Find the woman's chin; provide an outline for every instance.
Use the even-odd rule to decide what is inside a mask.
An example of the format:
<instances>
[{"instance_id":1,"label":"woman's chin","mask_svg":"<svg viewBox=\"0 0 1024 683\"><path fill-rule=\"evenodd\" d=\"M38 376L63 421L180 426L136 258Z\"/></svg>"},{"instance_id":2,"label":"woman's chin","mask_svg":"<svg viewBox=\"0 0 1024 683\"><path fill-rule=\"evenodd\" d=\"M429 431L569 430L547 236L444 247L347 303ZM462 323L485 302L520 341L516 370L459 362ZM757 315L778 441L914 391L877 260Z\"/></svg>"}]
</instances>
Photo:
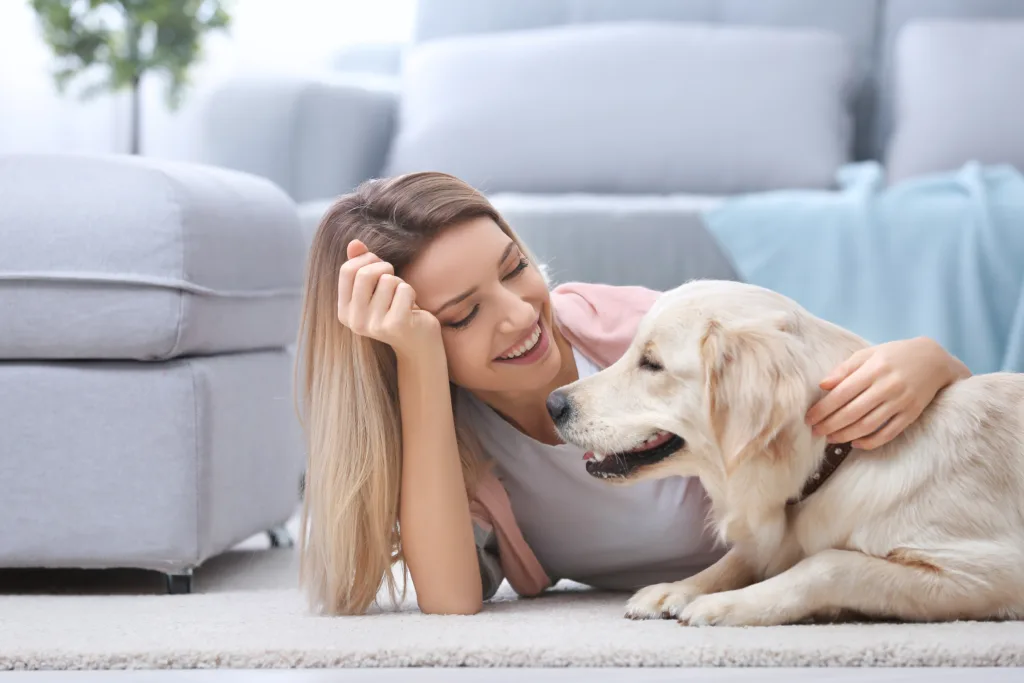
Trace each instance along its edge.
<instances>
[{"instance_id":1,"label":"woman's chin","mask_svg":"<svg viewBox=\"0 0 1024 683\"><path fill-rule=\"evenodd\" d=\"M533 363L525 364L512 364L496 363L495 372L500 376L504 376L509 390L517 391L532 390L543 390L556 378L559 373L561 365L561 350L552 343L542 358Z\"/></svg>"},{"instance_id":2,"label":"woman's chin","mask_svg":"<svg viewBox=\"0 0 1024 683\"><path fill-rule=\"evenodd\" d=\"M561 351L553 343L545 354L544 358L529 364L510 364L495 362L491 365L491 378L486 387L478 386L474 390L498 394L524 394L548 391L560 373L561 363Z\"/></svg>"}]
</instances>

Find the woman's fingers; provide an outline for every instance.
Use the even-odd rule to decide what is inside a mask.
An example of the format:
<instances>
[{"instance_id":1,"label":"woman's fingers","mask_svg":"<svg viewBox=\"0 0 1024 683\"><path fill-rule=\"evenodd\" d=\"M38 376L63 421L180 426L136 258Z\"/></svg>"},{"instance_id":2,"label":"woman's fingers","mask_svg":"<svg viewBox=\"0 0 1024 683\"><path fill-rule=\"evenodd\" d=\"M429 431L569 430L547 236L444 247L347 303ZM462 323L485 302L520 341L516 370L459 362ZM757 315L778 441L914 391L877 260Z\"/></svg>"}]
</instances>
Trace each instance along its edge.
<instances>
[{"instance_id":1,"label":"woman's fingers","mask_svg":"<svg viewBox=\"0 0 1024 683\"><path fill-rule=\"evenodd\" d=\"M362 267L373 263L382 261L376 255L367 252L345 262L339 270L338 291L338 315L341 322L346 323L348 310L352 296L356 275Z\"/></svg>"},{"instance_id":2,"label":"woman's fingers","mask_svg":"<svg viewBox=\"0 0 1024 683\"><path fill-rule=\"evenodd\" d=\"M403 315L415 309L415 292L411 285L403 281L399 280L393 300L389 311L389 315Z\"/></svg>"},{"instance_id":3,"label":"woman's fingers","mask_svg":"<svg viewBox=\"0 0 1024 683\"><path fill-rule=\"evenodd\" d=\"M913 420L904 411L893 416L888 423L881 429L867 437L862 439L856 439L851 443L854 448L865 450L870 450L881 446L887 443L909 426Z\"/></svg>"},{"instance_id":4,"label":"woman's fingers","mask_svg":"<svg viewBox=\"0 0 1024 683\"><path fill-rule=\"evenodd\" d=\"M364 243L357 239L353 239L347 246L347 258L350 260L368 252L369 250Z\"/></svg>"},{"instance_id":5,"label":"woman's fingers","mask_svg":"<svg viewBox=\"0 0 1024 683\"><path fill-rule=\"evenodd\" d=\"M867 388L839 408L815 426L813 430L816 435L823 436L831 436L851 426L866 416L877 408L881 407L893 398L884 386L879 386L877 383L873 385L869 384ZM843 387L841 386L833 391L838 391ZM903 406L894 406L899 409Z\"/></svg>"},{"instance_id":6,"label":"woman's fingers","mask_svg":"<svg viewBox=\"0 0 1024 683\"><path fill-rule=\"evenodd\" d=\"M807 413L807 423L815 427L815 432L819 434L827 434L850 423L834 419L835 414L856 399L872 385L874 378L867 367L861 366L816 403ZM860 418L862 414L853 419Z\"/></svg>"},{"instance_id":7,"label":"woman's fingers","mask_svg":"<svg viewBox=\"0 0 1024 683\"><path fill-rule=\"evenodd\" d=\"M368 305L368 321L371 327L380 326L383 322L392 304L397 289L402 281L396 276L385 273L379 277L376 288Z\"/></svg>"},{"instance_id":8,"label":"woman's fingers","mask_svg":"<svg viewBox=\"0 0 1024 683\"><path fill-rule=\"evenodd\" d=\"M848 359L837 366L819 383L819 387L827 391L831 390L862 366L867 359L868 355L864 350L853 353Z\"/></svg>"},{"instance_id":9,"label":"woman's fingers","mask_svg":"<svg viewBox=\"0 0 1024 683\"><path fill-rule=\"evenodd\" d=\"M828 434L830 443L847 443L870 435L879 430L899 412L899 407L890 401L884 401L861 418L845 427L841 428L834 432Z\"/></svg>"},{"instance_id":10,"label":"woman's fingers","mask_svg":"<svg viewBox=\"0 0 1024 683\"><path fill-rule=\"evenodd\" d=\"M392 264L382 261L378 261L361 267L355 276L351 299L350 298L351 313L358 311L362 313L366 312L375 289L381 276L386 274L393 275L394 271Z\"/></svg>"}]
</instances>

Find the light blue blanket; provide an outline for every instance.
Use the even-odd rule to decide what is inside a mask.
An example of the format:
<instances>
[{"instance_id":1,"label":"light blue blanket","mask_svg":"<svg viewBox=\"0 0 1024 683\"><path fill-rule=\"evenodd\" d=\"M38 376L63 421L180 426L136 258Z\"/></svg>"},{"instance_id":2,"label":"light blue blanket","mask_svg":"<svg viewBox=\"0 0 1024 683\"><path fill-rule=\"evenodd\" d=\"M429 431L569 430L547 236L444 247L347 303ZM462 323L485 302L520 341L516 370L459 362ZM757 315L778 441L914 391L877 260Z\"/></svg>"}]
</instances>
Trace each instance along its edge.
<instances>
[{"instance_id":1,"label":"light blue blanket","mask_svg":"<svg viewBox=\"0 0 1024 683\"><path fill-rule=\"evenodd\" d=\"M790 296L815 314L847 328L876 343L921 335L936 339L976 374L1001 370L1024 372L1024 177L1012 167L969 164L955 172L927 176L886 187L883 168L874 161L845 166L839 173L840 191L778 191L740 196L706 213L705 222L745 280Z\"/></svg>"}]
</instances>

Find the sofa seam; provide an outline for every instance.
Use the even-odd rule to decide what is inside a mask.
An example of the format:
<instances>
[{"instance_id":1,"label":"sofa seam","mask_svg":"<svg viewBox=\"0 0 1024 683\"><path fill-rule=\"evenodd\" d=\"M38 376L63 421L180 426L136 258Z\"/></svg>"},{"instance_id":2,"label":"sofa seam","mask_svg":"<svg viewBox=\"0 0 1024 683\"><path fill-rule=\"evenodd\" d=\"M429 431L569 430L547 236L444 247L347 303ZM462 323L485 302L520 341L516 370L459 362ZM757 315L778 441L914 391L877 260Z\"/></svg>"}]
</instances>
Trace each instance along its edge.
<instances>
[{"instance_id":1,"label":"sofa seam","mask_svg":"<svg viewBox=\"0 0 1024 683\"><path fill-rule=\"evenodd\" d=\"M182 282L186 280L186 260L184 212L182 204L177 194L177 185L175 179L164 169L156 170L164 180L167 187L167 195L169 202L177 212L179 229L179 268ZM184 290L178 288L178 306L174 340L169 348L162 358L169 359L174 358L180 346L183 332L183 327L185 300L187 295Z\"/></svg>"},{"instance_id":2,"label":"sofa seam","mask_svg":"<svg viewBox=\"0 0 1024 683\"><path fill-rule=\"evenodd\" d=\"M193 410L192 415L193 447L194 451L195 503L195 537L196 545L195 566L199 566L203 554L201 534L201 501L202 497L200 487L201 478L200 473L201 461L199 439L199 406L195 367L192 359L186 359L185 363L188 368L191 381Z\"/></svg>"},{"instance_id":3,"label":"sofa seam","mask_svg":"<svg viewBox=\"0 0 1024 683\"><path fill-rule=\"evenodd\" d=\"M133 274L117 274L98 272L65 272L59 273L36 271L0 272L0 281L51 282L82 282L99 284L130 285L175 290L223 298L252 299L262 298L291 297L302 295L302 286L274 287L244 290L219 289L208 287L180 278L157 277Z\"/></svg>"}]
</instances>

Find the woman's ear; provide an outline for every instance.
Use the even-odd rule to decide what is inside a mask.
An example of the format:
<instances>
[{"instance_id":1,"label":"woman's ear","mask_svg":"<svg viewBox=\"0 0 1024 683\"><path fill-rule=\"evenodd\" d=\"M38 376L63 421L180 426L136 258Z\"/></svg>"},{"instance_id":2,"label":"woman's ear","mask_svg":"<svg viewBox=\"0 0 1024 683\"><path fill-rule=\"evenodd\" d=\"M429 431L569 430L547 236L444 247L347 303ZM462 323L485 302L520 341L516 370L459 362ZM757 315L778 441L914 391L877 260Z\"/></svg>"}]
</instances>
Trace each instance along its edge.
<instances>
[{"instance_id":1,"label":"woman's ear","mask_svg":"<svg viewBox=\"0 0 1024 683\"><path fill-rule=\"evenodd\" d=\"M789 425L801 423L803 418L802 406L806 399L806 391L793 356L793 349L786 343L793 331L785 328L792 321L744 323L742 327L728 329L718 321L710 321L701 341L701 353L705 376L705 389L711 427L723 457L727 474L751 458L762 457L778 460L789 457L793 437L789 432Z\"/></svg>"}]
</instances>

